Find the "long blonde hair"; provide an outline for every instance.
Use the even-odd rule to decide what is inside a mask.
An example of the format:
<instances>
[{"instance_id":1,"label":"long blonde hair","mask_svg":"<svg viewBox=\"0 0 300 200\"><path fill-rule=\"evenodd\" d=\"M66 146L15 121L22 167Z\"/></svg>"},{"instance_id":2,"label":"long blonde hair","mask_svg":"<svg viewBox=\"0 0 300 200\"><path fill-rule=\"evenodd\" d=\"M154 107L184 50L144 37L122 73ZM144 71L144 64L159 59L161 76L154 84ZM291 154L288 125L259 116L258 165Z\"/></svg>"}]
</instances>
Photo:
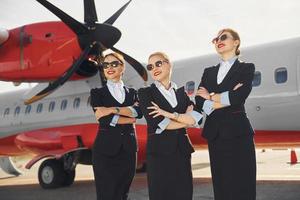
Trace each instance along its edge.
<instances>
[{"instance_id":1,"label":"long blonde hair","mask_svg":"<svg viewBox=\"0 0 300 200\"><path fill-rule=\"evenodd\" d=\"M166 53L162 52L155 52L151 54L148 58L148 61L151 57L155 56L159 56L163 57L166 61L170 62L170 58L169 57Z\"/></svg>"},{"instance_id":2,"label":"long blonde hair","mask_svg":"<svg viewBox=\"0 0 300 200\"><path fill-rule=\"evenodd\" d=\"M111 52L113 53L110 53L104 56L103 60L105 60L108 56L112 56L119 60L123 66L125 64L125 60L123 56L123 55L120 54L115 52Z\"/></svg>"}]
</instances>

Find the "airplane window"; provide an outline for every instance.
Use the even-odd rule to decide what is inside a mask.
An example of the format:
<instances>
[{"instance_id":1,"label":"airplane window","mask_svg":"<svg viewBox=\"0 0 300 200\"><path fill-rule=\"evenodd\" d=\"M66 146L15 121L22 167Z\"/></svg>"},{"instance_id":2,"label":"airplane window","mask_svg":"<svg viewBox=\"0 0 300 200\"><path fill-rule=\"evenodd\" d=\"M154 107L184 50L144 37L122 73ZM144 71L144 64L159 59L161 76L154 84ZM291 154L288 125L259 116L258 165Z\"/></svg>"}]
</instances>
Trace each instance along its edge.
<instances>
[{"instance_id":1,"label":"airplane window","mask_svg":"<svg viewBox=\"0 0 300 200\"><path fill-rule=\"evenodd\" d=\"M259 86L261 83L261 72L257 71L255 71L254 76L252 83L252 86L255 87Z\"/></svg>"},{"instance_id":2,"label":"airplane window","mask_svg":"<svg viewBox=\"0 0 300 200\"><path fill-rule=\"evenodd\" d=\"M65 110L67 106L67 100L65 98L61 103L61 110Z\"/></svg>"},{"instance_id":3,"label":"airplane window","mask_svg":"<svg viewBox=\"0 0 300 200\"><path fill-rule=\"evenodd\" d=\"M276 83L281 84L281 83L285 83L286 82L288 77L287 73L287 69L284 67L280 68L277 68L275 71L275 79Z\"/></svg>"},{"instance_id":4,"label":"airplane window","mask_svg":"<svg viewBox=\"0 0 300 200\"><path fill-rule=\"evenodd\" d=\"M194 81L190 81L186 83L186 85L185 89L188 95L193 95L195 90L195 82Z\"/></svg>"},{"instance_id":5,"label":"airplane window","mask_svg":"<svg viewBox=\"0 0 300 200\"><path fill-rule=\"evenodd\" d=\"M6 108L4 112L4 117L8 115L9 115L9 108Z\"/></svg>"},{"instance_id":6,"label":"airplane window","mask_svg":"<svg viewBox=\"0 0 300 200\"><path fill-rule=\"evenodd\" d=\"M15 116L19 115L20 111L20 106L17 106L15 109L14 116Z\"/></svg>"},{"instance_id":7,"label":"airplane window","mask_svg":"<svg viewBox=\"0 0 300 200\"><path fill-rule=\"evenodd\" d=\"M90 106L90 102L91 98L89 95L87 102L87 106Z\"/></svg>"},{"instance_id":8,"label":"airplane window","mask_svg":"<svg viewBox=\"0 0 300 200\"><path fill-rule=\"evenodd\" d=\"M73 104L73 108L77 109L80 105L80 98L75 98Z\"/></svg>"},{"instance_id":9,"label":"airplane window","mask_svg":"<svg viewBox=\"0 0 300 200\"><path fill-rule=\"evenodd\" d=\"M39 113L41 113L43 108L43 104L41 103L39 103L37 107L37 108L36 112Z\"/></svg>"},{"instance_id":10,"label":"airplane window","mask_svg":"<svg viewBox=\"0 0 300 200\"><path fill-rule=\"evenodd\" d=\"M29 114L31 111L32 106L31 105L27 105L25 109L25 114Z\"/></svg>"},{"instance_id":11,"label":"airplane window","mask_svg":"<svg viewBox=\"0 0 300 200\"><path fill-rule=\"evenodd\" d=\"M54 112L53 111L55 107L55 102L53 101L51 101L49 105L48 111L50 112Z\"/></svg>"}]
</instances>

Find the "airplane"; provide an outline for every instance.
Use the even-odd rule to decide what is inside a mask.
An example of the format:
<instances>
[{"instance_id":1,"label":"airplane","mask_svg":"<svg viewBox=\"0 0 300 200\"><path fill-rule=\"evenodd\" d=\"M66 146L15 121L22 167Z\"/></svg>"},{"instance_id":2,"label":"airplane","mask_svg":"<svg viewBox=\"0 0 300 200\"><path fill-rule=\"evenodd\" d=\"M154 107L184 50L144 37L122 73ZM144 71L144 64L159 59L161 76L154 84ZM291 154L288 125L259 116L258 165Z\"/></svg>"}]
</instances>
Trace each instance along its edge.
<instances>
[{"instance_id":1,"label":"airplane","mask_svg":"<svg viewBox=\"0 0 300 200\"><path fill-rule=\"evenodd\" d=\"M143 65L133 58L115 47L114 46L119 40L121 36L121 31L113 26L114 23L128 6L131 1L130 0L110 17L102 23L97 23L98 19L94 0L84 0L84 23L80 23L57 7L46 0L35 0L38 2L63 21L43 22L25 25L11 30L1 30L0 35L0 78L2 81L25 82L49 82L49 85L30 98L25 100L25 104L29 104L39 100L50 94L61 86L68 80L78 80L93 76L97 73L104 51L110 49L123 55L125 60L134 68L144 81L147 81L147 73Z\"/></svg>"},{"instance_id":2,"label":"airplane","mask_svg":"<svg viewBox=\"0 0 300 200\"><path fill-rule=\"evenodd\" d=\"M44 188L51 188L73 184L76 164L91 164L91 147L97 131L97 124L89 102L89 92L91 88L102 87L100 76L96 75L85 80L69 81L55 92L43 99L30 105L24 105L22 101L44 87L46 83L42 83L31 89L10 92L0 95L0 108L1 112L0 131L0 155L6 156L5 167L0 161L0 166L11 173L18 173L10 159L11 156L30 154L35 156L25 167L29 168L38 161L46 158L40 166L39 171L39 183ZM256 69L253 84L253 89L246 103L247 113L255 131L255 142L257 148L300 148L299 104L300 96L300 56L296 54L300 49L300 38L286 40L242 49L242 60L250 61L256 64ZM184 86L188 95L193 99L203 71L205 67L213 65L218 58L214 55L205 55L173 62L174 72L171 78L180 86ZM136 128L139 148L138 155L138 165L142 166L146 163L145 148L147 139L146 130L146 123L143 119L137 121ZM199 127L191 127L187 129L191 141L196 148L207 149L205 140L200 136L205 119ZM139 76L134 71L129 69L125 74L123 80L127 86L139 88L144 86ZM55 182L55 176L59 176L63 173L67 174L64 182ZM264 52L268 52L268 59L261 56ZM282 49L278 58L278 49Z\"/></svg>"},{"instance_id":3,"label":"airplane","mask_svg":"<svg viewBox=\"0 0 300 200\"><path fill-rule=\"evenodd\" d=\"M0 37L0 79L5 81L22 82L42 82L34 88L0 95L1 120L0 125L0 155L4 156L0 162L2 169L13 174L19 173L11 161L10 156L29 155L34 156L25 167L30 168L40 160L45 159L40 166L38 174L40 185L44 188L53 188L70 185L74 182L76 164L91 164L91 148L97 129L97 124L89 104L89 90L104 84L96 69L103 50L109 48L121 52L113 47L115 40L108 45L102 37L94 43L95 47L85 46L90 50L82 51L75 34L73 33L61 22L46 22L50 24L40 23L19 28L6 32L1 30ZM255 139L257 147L280 147L288 148L300 146L300 128L297 122L300 85L298 54L300 38L294 39L242 49L242 59L256 63L256 69L252 92L246 104L249 117L256 132ZM205 66L211 66L218 60L215 54L174 61L174 67L173 80L180 86L185 86L187 92L192 100ZM147 79L147 73L137 61L123 53L128 63L133 65L138 75L131 68L127 68L127 73L124 77L125 84L131 87L139 88L151 84ZM146 127L145 120L138 120L136 127L139 147L138 158L138 163L141 167L145 163ZM188 128L188 133L192 142L196 148L206 148L206 143L200 136L202 126ZM38 32L26 32L28 27L32 27L40 31L47 26L56 28L41 33L48 43L35 46L34 40ZM83 68L91 71L85 77L80 73L82 69L80 63ZM56 10L47 1L37 0L50 8ZM53 36L52 32L65 37L46 39ZM58 78L62 73L69 74L62 79ZM71 66L71 73L63 73ZM53 80L55 84L46 84ZM20 41L16 39L18 32ZM268 52L268 56L261 56ZM280 56L277 55L280 48ZM80 57L80 53L85 52ZM75 70L79 74L74 74ZM58 30L64 31L54 32ZM117 34L116 30L113 34Z\"/></svg>"},{"instance_id":4,"label":"airplane","mask_svg":"<svg viewBox=\"0 0 300 200\"><path fill-rule=\"evenodd\" d=\"M105 50L110 49L123 55L126 61L139 75L143 81L148 81L147 73L143 65L133 58L115 47L114 46L119 40L121 36L121 31L113 25L130 3L130 0L118 10L110 17L102 23L97 23L98 19L94 0L84 0L84 23L79 22L51 3L46 0L36 0L42 5L51 12L58 17L62 21L43 22L25 25L8 31L4 29L0 29L0 79L3 81L12 81L17 85L23 82L49 82L49 84L40 84L37 91L31 90L30 96L22 101L27 105L25 113L30 112L33 103L44 98L62 86L68 81L77 80L82 80L95 75L98 71ZM74 127L72 123L65 127L62 134L49 127L33 133L31 125L28 131L21 120L21 127L14 131L23 131L16 137L6 137L1 147L1 152L8 152L3 155L18 155L28 152L37 156L25 166L28 168L41 159L48 157L57 158L44 161L40 169L39 176L41 186L45 188L51 188L63 185L69 185L73 183L75 175L75 169L76 163L92 163L89 158L91 154L90 149L93 142L97 125L91 124L83 128ZM5 158L0 161L5 171L18 175L20 173L10 164L11 160ZM5 129L1 129L2 134L6 135L7 131L6 126L9 124L4 124ZM38 114L42 109L43 104L37 104ZM101 83L104 83L102 76L98 74ZM9 126L18 127L13 121ZM16 115L22 108L18 107L15 113ZM68 100L66 98L63 105L66 106ZM10 146L12 141L16 146ZM48 177L54 173L51 180ZM9 109L4 113L9 114ZM71 132L76 129L77 133ZM51 108L55 109L53 103ZM56 136L52 133L56 131ZM51 167L51 171L46 170ZM77 101L82 100L78 97ZM40 125L47 127L41 123Z\"/></svg>"}]
</instances>

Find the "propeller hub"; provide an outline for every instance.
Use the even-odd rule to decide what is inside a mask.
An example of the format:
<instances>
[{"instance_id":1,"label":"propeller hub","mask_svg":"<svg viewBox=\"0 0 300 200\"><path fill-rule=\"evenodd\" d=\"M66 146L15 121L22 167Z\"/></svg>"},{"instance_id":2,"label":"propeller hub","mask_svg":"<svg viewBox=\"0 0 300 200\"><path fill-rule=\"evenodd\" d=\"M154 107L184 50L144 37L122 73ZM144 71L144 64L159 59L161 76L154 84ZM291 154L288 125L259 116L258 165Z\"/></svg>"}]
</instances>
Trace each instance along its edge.
<instances>
[{"instance_id":1,"label":"propeller hub","mask_svg":"<svg viewBox=\"0 0 300 200\"><path fill-rule=\"evenodd\" d=\"M121 31L115 27L108 24L96 24L92 27L87 28L89 29L87 34L79 35L79 40L81 48L83 48L83 49L88 45L93 42L98 42L103 45L107 48L111 48L112 47L118 42L121 37Z\"/></svg>"}]
</instances>

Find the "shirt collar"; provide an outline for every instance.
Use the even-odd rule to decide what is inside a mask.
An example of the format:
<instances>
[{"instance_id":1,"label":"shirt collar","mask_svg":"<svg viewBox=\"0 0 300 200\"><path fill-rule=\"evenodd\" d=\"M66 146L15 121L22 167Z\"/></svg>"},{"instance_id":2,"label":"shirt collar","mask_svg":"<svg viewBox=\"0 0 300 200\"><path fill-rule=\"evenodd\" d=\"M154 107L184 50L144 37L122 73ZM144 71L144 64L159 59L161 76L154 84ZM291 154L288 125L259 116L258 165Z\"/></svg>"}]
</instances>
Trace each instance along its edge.
<instances>
[{"instance_id":1,"label":"shirt collar","mask_svg":"<svg viewBox=\"0 0 300 200\"><path fill-rule=\"evenodd\" d=\"M233 57L229 59L226 61L225 61L222 59L220 59L220 64L223 65L226 63L227 63L231 66L232 66L234 62L235 62L238 57L239 56L233 56Z\"/></svg>"},{"instance_id":2,"label":"shirt collar","mask_svg":"<svg viewBox=\"0 0 300 200\"><path fill-rule=\"evenodd\" d=\"M123 86L124 88L124 84L122 80L118 81L119 82L115 82L111 80L107 80L107 85L113 87L114 87L118 86L122 88Z\"/></svg>"},{"instance_id":3,"label":"shirt collar","mask_svg":"<svg viewBox=\"0 0 300 200\"><path fill-rule=\"evenodd\" d=\"M159 81L154 81L154 83L157 88L161 88L167 90ZM177 89L177 85L173 82L171 81L170 83L171 85L169 89L168 88L169 92L171 89L175 89L176 90Z\"/></svg>"}]
</instances>

